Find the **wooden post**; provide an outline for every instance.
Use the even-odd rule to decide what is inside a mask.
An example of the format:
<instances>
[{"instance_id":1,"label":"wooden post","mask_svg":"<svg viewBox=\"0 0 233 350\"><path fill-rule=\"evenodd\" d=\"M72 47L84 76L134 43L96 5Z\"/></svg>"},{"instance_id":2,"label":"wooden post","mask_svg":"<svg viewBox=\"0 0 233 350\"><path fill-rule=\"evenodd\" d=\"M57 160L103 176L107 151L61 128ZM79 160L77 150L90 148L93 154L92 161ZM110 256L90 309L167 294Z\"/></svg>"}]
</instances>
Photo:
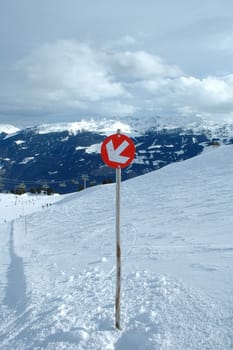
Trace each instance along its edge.
<instances>
[{"instance_id":1,"label":"wooden post","mask_svg":"<svg viewBox=\"0 0 233 350\"><path fill-rule=\"evenodd\" d=\"M120 322L120 317L121 295L121 252L120 231L120 197L121 175L121 169L119 166L116 170L116 261L117 259L116 264L117 265L116 272L116 288L115 309L115 324L116 328L120 330L121 329ZM120 130L118 130L117 133L120 134Z\"/></svg>"},{"instance_id":2,"label":"wooden post","mask_svg":"<svg viewBox=\"0 0 233 350\"><path fill-rule=\"evenodd\" d=\"M116 168L116 228L115 226L116 234L116 284L115 307L115 327L121 331L120 315L121 299L121 254L120 231L120 198L121 176L121 169L126 167L133 161L135 154L135 147L133 142L127 135L122 135L120 130L118 129L116 134L111 135L104 140L101 147L101 156L105 164L112 168Z\"/></svg>"}]
</instances>

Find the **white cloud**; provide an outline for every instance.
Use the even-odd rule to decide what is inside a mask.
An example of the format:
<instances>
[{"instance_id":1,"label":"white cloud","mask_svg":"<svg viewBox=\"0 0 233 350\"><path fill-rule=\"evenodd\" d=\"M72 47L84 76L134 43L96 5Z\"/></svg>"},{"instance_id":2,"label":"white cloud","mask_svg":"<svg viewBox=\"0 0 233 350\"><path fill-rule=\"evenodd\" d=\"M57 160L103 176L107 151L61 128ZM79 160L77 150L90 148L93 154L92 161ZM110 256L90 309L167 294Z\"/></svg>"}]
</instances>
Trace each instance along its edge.
<instances>
[{"instance_id":1,"label":"white cloud","mask_svg":"<svg viewBox=\"0 0 233 350\"><path fill-rule=\"evenodd\" d=\"M177 67L168 65L163 62L159 56L152 55L147 52L143 51L138 51L134 52L130 51L126 51L124 52L120 52L111 57L115 74L120 75L121 79L125 80L126 79L134 80L151 79L161 77L175 77L181 75L181 70Z\"/></svg>"},{"instance_id":2,"label":"white cloud","mask_svg":"<svg viewBox=\"0 0 233 350\"><path fill-rule=\"evenodd\" d=\"M233 116L233 74L222 76L209 76L202 78L185 75L179 67L165 63L161 58L146 51L124 51L122 47L112 50L103 47L99 48L89 44L65 40L41 46L14 66L14 79L2 88L1 104L6 109L10 110L47 111L59 112L69 115L69 113L111 116L114 115L153 114L212 115ZM130 37L125 39L133 42Z\"/></svg>"},{"instance_id":3,"label":"white cloud","mask_svg":"<svg viewBox=\"0 0 233 350\"><path fill-rule=\"evenodd\" d=\"M161 109L165 110L167 107L171 111L188 115L217 115L221 114L224 115L233 112L233 75L228 75L223 77L209 77L201 79L190 76L183 76L173 79L170 78L154 80L150 80L142 82L142 86L151 94L151 101L155 104L159 105Z\"/></svg>"},{"instance_id":4,"label":"white cloud","mask_svg":"<svg viewBox=\"0 0 233 350\"><path fill-rule=\"evenodd\" d=\"M136 106L128 103L124 103L118 100L114 101L107 101L103 102L97 106L100 114L111 116L126 116L133 115L137 112L139 108Z\"/></svg>"},{"instance_id":5,"label":"white cloud","mask_svg":"<svg viewBox=\"0 0 233 350\"><path fill-rule=\"evenodd\" d=\"M27 80L31 87L44 92L48 99L53 101L62 99L68 102L70 100L73 102L97 101L106 98L112 98L121 96L125 91L120 82L115 82L113 78L109 73L103 63L102 53L96 51L86 44L78 43L71 41L59 41L54 44L48 44L41 47L35 51L28 57L19 62L16 68L25 72Z\"/></svg>"},{"instance_id":6,"label":"white cloud","mask_svg":"<svg viewBox=\"0 0 233 350\"><path fill-rule=\"evenodd\" d=\"M123 114L133 114L140 109L136 102L138 98L136 90L131 82L152 78L169 76L170 77L177 76L180 71L177 67L164 64L162 60L157 56L152 55L144 51L123 51L117 52L109 51L103 48L96 48L89 44L66 40L40 46L14 66L14 73L21 81L20 89L14 94L18 96L12 102L21 104L25 104L28 108L39 108L40 104L43 108L57 108L64 107L86 111L95 109L96 113ZM134 39L127 35L122 41L134 43ZM109 106L112 106L112 113Z\"/></svg>"},{"instance_id":7,"label":"white cloud","mask_svg":"<svg viewBox=\"0 0 233 350\"><path fill-rule=\"evenodd\" d=\"M233 107L233 80L231 75L223 77L209 77L202 79L193 78L193 77L180 78L179 83L180 87L183 91L176 96L179 98L179 103L183 102L183 106L189 106L191 110L195 111L197 113L217 114L222 112L223 114L231 112Z\"/></svg>"},{"instance_id":8,"label":"white cloud","mask_svg":"<svg viewBox=\"0 0 233 350\"><path fill-rule=\"evenodd\" d=\"M203 79L199 79L192 77L180 77L180 85L187 89L184 93L185 95L189 95L191 100L192 100L194 96L199 106L206 106L212 105L216 106L222 104L227 103L232 100L233 96L233 89L232 80L230 76L220 78L216 77L208 77Z\"/></svg>"}]
</instances>

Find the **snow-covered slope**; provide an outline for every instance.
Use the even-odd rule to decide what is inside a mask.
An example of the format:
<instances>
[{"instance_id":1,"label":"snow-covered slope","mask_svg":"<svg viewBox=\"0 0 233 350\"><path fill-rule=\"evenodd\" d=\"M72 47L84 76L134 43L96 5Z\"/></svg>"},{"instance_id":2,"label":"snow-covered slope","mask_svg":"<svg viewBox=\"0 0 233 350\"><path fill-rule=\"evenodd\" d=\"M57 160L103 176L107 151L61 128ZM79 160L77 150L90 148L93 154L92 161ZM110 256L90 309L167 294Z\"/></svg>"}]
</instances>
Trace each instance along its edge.
<instances>
[{"instance_id":1,"label":"snow-covered slope","mask_svg":"<svg viewBox=\"0 0 233 350\"><path fill-rule=\"evenodd\" d=\"M233 348L233 312L232 301L233 283L231 279L233 271L232 200L233 176L233 146L223 146L186 161L170 165L155 172L122 183L122 195L121 226L123 263L122 298L121 318L123 331L114 330L115 258L115 235L114 231L115 211L115 185L98 186L75 194L67 195L51 206L46 206L39 212L1 225L1 276L0 295L1 305L0 328L0 343L3 349L111 349L119 350L140 349L206 350L211 349L227 350ZM0 215L3 221L7 204L2 199ZM24 205L25 213L30 209L31 203Z\"/></svg>"},{"instance_id":2,"label":"snow-covered slope","mask_svg":"<svg viewBox=\"0 0 233 350\"><path fill-rule=\"evenodd\" d=\"M16 133L16 132L20 130L12 125L8 124L0 124L0 133L11 134Z\"/></svg>"},{"instance_id":3,"label":"snow-covered slope","mask_svg":"<svg viewBox=\"0 0 233 350\"><path fill-rule=\"evenodd\" d=\"M12 135L0 134L0 167L3 168L4 178L1 184L4 191L17 191L19 184L24 183L28 191L34 192L44 185L59 193L70 193L82 188L83 181L82 176L86 173L89 177L88 186L113 181L115 177L114 170L104 165L100 155L100 147L107 134L116 132L119 127L122 132L132 136L136 149L135 158L133 164L122 172L123 180L150 172L171 163L192 157L202 152L203 148L211 144L212 140L211 135L206 136L206 131L202 132L183 129L157 129L157 120L145 120L143 126L147 131L143 132L142 121L132 119L128 121L104 120L90 120L80 121L76 123L43 125L33 128L29 128Z\"/></svg>"},{"instance_id":4,"label":"snow-covered slope","mask_svg":"<svg viewBox=\"0 0 233 350\"><path fill-rule=\"evenodd\" d=\"M4 177L0 184L1 188L5 191L18 191L18 187L22 182L26 186L26 190L34 192L46 185L50 191L61 193L70 193L82 189L83 183L82 177L86 173L89 177L88 186L114 181L114 170L104 165L100 155L101 144L107 135L115 133L117 129L133 138L136 148L135 158L131 166L125 169L122 174L124 180L153 171L173 162L177 162L197 155L203 151L205 147L220 144L233 144L233 124L219 124L215 122L198 119L182 118L162 118L158 117L136 118L129 117L118 119L85 119L70 123L45 124L21 130L10 134L0 133L0 166L3 171Z\"/></svg>"}]
</instances>

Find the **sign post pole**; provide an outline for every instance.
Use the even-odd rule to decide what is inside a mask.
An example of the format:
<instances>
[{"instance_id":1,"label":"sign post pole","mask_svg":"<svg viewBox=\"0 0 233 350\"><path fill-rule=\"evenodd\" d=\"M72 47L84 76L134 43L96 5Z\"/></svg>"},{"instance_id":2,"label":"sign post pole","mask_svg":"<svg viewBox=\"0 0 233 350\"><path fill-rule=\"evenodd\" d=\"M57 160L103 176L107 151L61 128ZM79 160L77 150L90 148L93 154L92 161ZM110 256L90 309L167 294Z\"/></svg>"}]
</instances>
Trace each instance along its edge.
<instances>
[{"instance_id":1,"label":"sign post pole","mask_svg":"<svg viewBox=\"0 0 233 350\"><path fill-rule=\"evenodd\" d=\"M135 147L133 142L130 138L125 135L122 135L120 130L117 130L117 134L111 135L103 141L101 148L101 155L103 160L108 166L116 169L116 284L115 307L115 327L121 331L120 318L121 294L121 253L120 230L120 199L121 177L121 169L126 167L131 164L134 158L135 154Z\"/></svg>"},{"instance_id":2,"label":"sign post pole","mask_svg":"<svg viewBox=\"0 0 233 350\"><path fill-rule=\"evenodd\" d=\"M119 165L116 169L116 261L116 267L117 265L116 272L116 286L115 307L115 324L116 328L120 330L121 329L120 322L120 317L121 295L121 252L120 231L120 199L121 177L121 169ZM120 130L117 130L117 134L120 135Z\"/></svg>"}]
</instances>

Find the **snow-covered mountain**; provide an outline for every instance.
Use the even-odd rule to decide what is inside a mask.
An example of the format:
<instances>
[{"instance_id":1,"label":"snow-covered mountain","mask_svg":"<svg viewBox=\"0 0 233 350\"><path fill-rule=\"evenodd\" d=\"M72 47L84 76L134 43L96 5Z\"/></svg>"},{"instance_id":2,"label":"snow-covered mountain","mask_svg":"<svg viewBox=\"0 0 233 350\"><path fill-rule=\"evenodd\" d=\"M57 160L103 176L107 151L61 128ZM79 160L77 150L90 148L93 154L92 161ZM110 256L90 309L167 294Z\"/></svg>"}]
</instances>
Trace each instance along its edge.
<instances>
[{"instance_id":1,"label":"snow-covered mountain","mask_svg":"<svg viewBox=\"0 0 233 350\"><path fill-rule=\"evenodd\" d=\"M20 129L17 128L12 125L8 124L0 124L0 133L8 134L12 134L18 132Z\"/></svg>"},{"instance_id":2,"label":"snow-covered mountain","mask_svg":"<svg viewBox=\"0 0 233 350\"><path fill-rule=\"evenodd\" d=\"M231 350L233 345L233 311L232 300L233 284L231 278L233 271L232 200L233 176L233 145L209 149L197 157L162 168L155 172L126 181L122 185L121 220L122 254L122 301L121 316L122 332L114 329L115 264L115 185L97 186L78 193L59 196L42 196L24 195L19 197L7 194L0 194L0 252L0 343L3 350L55 349L76 350L104 349L121 350L131 349L164 350L213 350Z\"/></svg>"},{"instance_id":3,"label":"snow-covered mountain","mask_svg":"<svg viewBox=\"0 0 233 350\"><path fill-rule=\"evenodd\" d=\"M136 147L136 156L132 165L124 170L122 174L124 180L156 170L168 164L190 158L202 152L205 147L210 145L213 139L220 139L222 143L231 143L233 132L233 124L218 125L211 122L206 123L200 120L192 121L173 119L169 121L158 117L154 118L134 118L87 120L83 120L73 123L46 124L22 130L6 129L0 127L4 132L0 133L0 164L4 171L4 190L12 190L24 181L28 190L45 185L60 193L73 192L81 188L83 184L82 175L89 175L88 186L106 182L114 181L115 175L114 170L104 165L100 156L100 147L102 142L107 135L114 133L119 129L124 133L132 137Z\"/></svg>"}]
</instances>

